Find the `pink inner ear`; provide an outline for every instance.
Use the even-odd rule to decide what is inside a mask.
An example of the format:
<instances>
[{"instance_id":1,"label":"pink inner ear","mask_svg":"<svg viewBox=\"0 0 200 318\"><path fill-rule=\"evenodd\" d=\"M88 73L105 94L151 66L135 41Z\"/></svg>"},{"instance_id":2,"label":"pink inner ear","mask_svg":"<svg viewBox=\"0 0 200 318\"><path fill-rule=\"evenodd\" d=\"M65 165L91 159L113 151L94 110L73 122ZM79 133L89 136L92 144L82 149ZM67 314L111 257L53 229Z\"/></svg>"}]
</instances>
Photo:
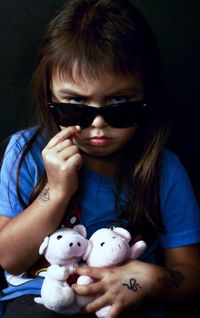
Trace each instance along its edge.
<instances>
[{"instance_id":1,"label":"pink inner ear","mask_svg":"<svg viewBox=\"0 0 200 318\"><path fill-rule=\"evenodd\" d=\"M86 229L84 225L79 224L77 225L76 225L72 228L85 238L87 237L87 234Z\"/></svg>"},{"instance_id":2,"label":"pink inner ear","mask_svg":"<svg viewBox=\"0 0 200 318\"><path fill-rule=\"evenodd\" d=\"M114 232L119 235L123 238L128 242L131 240L131 236L129 232L125 229L120 227L117 227L113 229L113 233Z\"/></svg>"}]
</instances>

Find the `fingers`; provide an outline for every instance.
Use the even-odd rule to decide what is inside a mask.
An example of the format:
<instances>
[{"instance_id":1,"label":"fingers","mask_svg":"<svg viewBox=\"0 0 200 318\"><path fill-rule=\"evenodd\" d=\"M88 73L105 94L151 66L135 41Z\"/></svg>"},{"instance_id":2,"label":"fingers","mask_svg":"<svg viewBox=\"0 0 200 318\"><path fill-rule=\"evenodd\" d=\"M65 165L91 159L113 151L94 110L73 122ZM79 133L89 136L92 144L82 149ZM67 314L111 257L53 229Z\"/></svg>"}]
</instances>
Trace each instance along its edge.
<instances>
[{"instance_id":1,"label":"fingers","mask_svg":"<svg viewBox=\"0 0 200 318\"><path fill-rule=\"evenodd\" d=\"M49 142L46 147L49 149L56 146L57 145L66 139L72 138L74 134L75 134L81 131L79 126L70 126L63 130L62 130L53 137Z\"/></svg>"},{"instance_id":2,"label":"fingers","mask_svg":"<svg viewBox=\"0 0 200 318\"><path fill-rule=\"evenodd\" d=\"M82 296L89 296L96 295L100 294L104 292L104 290L102 286L102 284L100 281L98 282L85 285L74 284L73 286L73 290L78 294Z\"/></svg>"},{"instance_id":3,"label":"fingers","mask_svg":"<svg viewBox=\"0 0 200 318\"><path fill-rule=\"evenodd\" d=\"M55 150L54 148L55 153L57 153L59 157L61 161L62 160L64 160L71 159L69 158L79 153L79 151L78 147L72 144L71 146L65 147L64 147L58 154Z\"/></svg>"},{"instance_id":4,"label":"fingers","mask_svg":"<svg viewBox=\"0 0 200 318\"><path fill-rule=\"evenodd\" d=\"M81 130L79 126L71 126L61 131L53 137L42 151L42 155L44 162L48 165L60 166L61 170L64 171L72 166L79 167L81 164L81 160L78 147L74 145L72 141L72 137Z\"/></svg>"},{"instance_id":5,"label":"fingers","mask_svg":"<svg viewBox=\"0 0 200 318\"><path fill-rule=\"evenodd\" d=\"M75 154L68 159L66 163L66 166L63 165L63 170L71 170L71 172L76 171L78 171L80 168L82 164L82 158L80 154L78 153Z\"/></svg>"},{"instance_id":6,"label":"fingers","mask_svg":"<svg viewBox=\"0 0 200 318\"><path fill-rule=\"evenodd\" d=\"M105 317L108 318L117 318L122 311L122 307L118 304L113 304L111 307L109 312L107 316Z\"/></svg>"},{"instance_id":7,"label":"fingers","mask_svg":"<svg viewBox=\"0 0 200 318\"><path fill-rule=\"evenodd\" d=\"M93 301L89 303L89 304L82 308L82 311L86 313L90 313L97 312L97 316L100 317L105 316L103 317L110 318L117 318L122 311L122 304L112 304L111 306L111 303L107 294L103 294L105 295L100 296ZM101 310L101 314L100 312Z\"/></svg>"},{"instance_id":8,"label":"fingers","mask_svg":"<svg viewBox=\"0 0 200 318\"><path fill-rule=\"evenodd\" d=\"M78 181L78 177L77 173L80 168L82 164L82 157L77 146L73 142L73 137L80 132L80 126L71 126L63 130L58 133L53 137L42 151L42 157L47 175L48 184L55 189L59 190L60 193L64 193L66 190L69 195L77 190L79 184Z\"/></svg>"},{"instance_id":9,"label":"fingers","mask_svg":"<svg viewBox=\"0 0 200 318\"><path fill-rule=\"evenodd\" d=\"M98 315L97 314L98 317L104 316L106 316L106 318L117 318L123 310L123 304L119 303L113 303L111 306L111 301L108 296L109 295L105 294L95 298L95 300L91 302L82 308L82 312L89 313L98 312L96 313L101 315ZM101 313L99 312L97 311L101 311Z\"/></svg>"},{"instance_id":10,"label":"fingers","mask_svg":"<svg viewBox=\"0 0 200 318\"><path fill-rule=\"evenodd\" d=\"M99 317L103 316L107 318L117 318L122 311L124 306L123 307L123 302L119 301L115 303L116 298L115 296L114 302L109 292L105 292L101 282L91 284L87 285L78 285L74 284L73 287L74 291L80 296L94 297L94 300L89 303L82 308L81 311L85 313L88 313L97 312L97 316Z\"/></svg>"},{"instance_id":11,"label":"fingers","mask_svg":"<svg viewBox=\"0 0 200 318\"><path fill-rule=\"evenodd\" d=\"M70 140L72 139L67 138L69 139L65 139L61 142L60 142L53 147L50 148L54 148L54 151L57 152L61 152L62 150L71 146L74 145L72 141ZM49 146L48 149L50 149Z\"/></svg>"},{"instance_id":12,"label":"fingers","mask_svg":"<svg viewBox=\"0 0 200 318\"><path fill-rule=\"evenodd\" d=\"M109 306L109 308L107 308L108 313L110 309L109 300L109 299L105 293L104 295L100 296L90 303L83 308L83 311L87 313L90 313L95 312L107 306Z\"/></svg>"},{"instance_id":13,"label":"fingers","mask_svg":"<svg viewBox=\"0 0 200 318\"><path fill-rule=\"evenodd\" d=\"M87 266L78 266L76 269L76 273L79 275L84 275L89 276L95 279L102 279L104 277L104 273L109 270L106 267L102 268L93 267Z\"/></svg>"}]
</instances>

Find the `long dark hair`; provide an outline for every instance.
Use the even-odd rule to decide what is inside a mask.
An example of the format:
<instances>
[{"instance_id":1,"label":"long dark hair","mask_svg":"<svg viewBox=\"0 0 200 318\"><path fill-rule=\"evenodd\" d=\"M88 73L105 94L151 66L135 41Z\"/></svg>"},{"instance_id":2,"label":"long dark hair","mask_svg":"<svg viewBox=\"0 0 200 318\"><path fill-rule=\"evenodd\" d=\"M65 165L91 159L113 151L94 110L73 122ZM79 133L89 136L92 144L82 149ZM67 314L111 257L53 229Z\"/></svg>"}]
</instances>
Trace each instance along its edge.
<instances>
[{"instance_id":1,"label":"long dark hair","mask_svg":"<svg viewBox=\"0 0 200 318\"><path fill-rule=\"evenodd\" d=\"M160 58L154 33L143 15L132 3L126 0L69 0L58 14L49 24L44 34L38 54L37 64L33 78L33 86L34 98L37 110L40 131L45 130L47 142L58 131L57 127L47 106L48 92L53 74L57 72L62 77L74 80L74 69L78 70L78 78L99 78L104 74L112 74L128 75L140 72L144 85L145 98L151 102L151 111L147 117L140 125L136 136L124 150L124 155L121 159L120 168L116 176L116 184L119 193L125 185L129 203L126 211L130 222L135 227L136 231L145 231L149 224L156 233L162 229L162 221L160 215L159 186L160 172L160 160L161 150L168 136L168 129L165 110L166 106L163 100L162 81L160 69ZM32 202L46 182L46 177L45 173L34 190L30 199ZM35 137L29 140L29 148ZM26 146L22 160L28 151Z\"/></svg>"}]
</instances>

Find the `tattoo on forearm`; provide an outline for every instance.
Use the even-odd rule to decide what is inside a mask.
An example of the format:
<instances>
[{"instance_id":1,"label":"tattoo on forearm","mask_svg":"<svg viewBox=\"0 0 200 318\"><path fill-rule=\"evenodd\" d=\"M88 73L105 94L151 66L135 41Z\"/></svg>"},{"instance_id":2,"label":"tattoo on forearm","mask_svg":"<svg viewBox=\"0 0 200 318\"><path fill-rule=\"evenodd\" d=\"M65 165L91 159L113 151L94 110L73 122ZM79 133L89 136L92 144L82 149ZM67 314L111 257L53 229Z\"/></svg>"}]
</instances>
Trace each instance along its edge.
<instances>
[{"instance_id":1,"label":"tattoo on forearm","mask_svg":"<svg viewBox=\"0 0 200 318\"><path fill-rule=\"evenodd\" d=\"M178 288L183 282L185 278L183 274L181 272L171 269L167 268L167 275L158 279L158 281L161 285L161 288L164 289L168 289L173 287Z\"/></svg>"},{"instance_id":2,"label":"tattoo on forearm","mask_svg":"<svg viewBox=\"0 0 200 318\"><path fill-rule=\"evenodd\" d=\"M44 203L45 203L50 200L49 188L47 189L44 188L39 195L39 200Z\"/></svg>"},{"instance_id":3,"label":"tattoo on forearm","mask_svg":"<svg viewBox=\"0 0 200 318\"><path fill-rule=\"evenodd\" d=\"M140 283L137 283L136 279L132 278L129 280L129 284L123 283L122 286L124 286L128 288L128 289L134 291L132 292L137 292L138 290L142 288L139 284Z\"/></svg>"}]
</instances>

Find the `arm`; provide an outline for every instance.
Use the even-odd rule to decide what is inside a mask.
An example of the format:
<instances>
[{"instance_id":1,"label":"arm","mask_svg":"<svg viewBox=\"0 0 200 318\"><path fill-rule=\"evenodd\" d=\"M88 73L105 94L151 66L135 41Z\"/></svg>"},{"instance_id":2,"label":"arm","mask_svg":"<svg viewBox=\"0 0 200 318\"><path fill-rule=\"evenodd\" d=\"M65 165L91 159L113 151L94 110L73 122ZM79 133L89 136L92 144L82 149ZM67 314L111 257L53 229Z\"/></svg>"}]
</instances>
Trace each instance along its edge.
<instances>
[{"instance_id":1,"label":"arm","mask_svg":"<svg viewBox=\"0 0 200 318\"><path fill-rule=\"evenodd\" d=\"M120 313L129 308L137 308L143 301L147 299L164 303L173 304L184 303L191 301L200 291L200 270L199 272L200 257L198 248L196 245L173 249L169 249L165 251L165 267L150 264L136 260L127 263L121 266L113 268L105 268L79 267L76 272L81 275L88 275L95 279L98 279L98 282L87 286L80 286L74 285L74 289L78 294L87 296L103 294L85 307L85 312L92 312L110 304L112 308L107 318L116 318Z\"/></svg>"},{"instance_id":2,"label":"arm","mask_svg":"<svg viewBox=\"0 0 200 318\"><path fill-rule=\"evenodd\" d=\"M54 264L50 266L49 266L47 270L47 275L52 278L59 281L66 281L70 274L67 267L56 265L58 264Z\"/></svg>"},{"instance_id":3,"label":"arm","mask_svg":"<svg viewBox=\"0 0 200 318\"><path fill-rule=\"evenodd\" d=\"M45 236L53 232L59 225L66 210L66 208L72 196L76 191L78 187L78 181L77 170L81 163L81 157L78 148L74 146L70 138L72 136L79 131L76 127L69 127L53 137L44 149L42 155L48 181L45 188L41 192L37 199L15 218L11 219L1 216L0 219L0 263L3 268L9 272L14 274L18 274L24 271L40 257L38 253L39 247Z\"/></svg>"},{"instance_id":4,"label":"arm","mask_svg":"<svg viewBox=\"0 0 200 318\"><path fill-rule=\"evenodd\" d=\"M163 274L158 281L159 290L162 292L156 298L166 301L172 304L174 303L188 303L193 300L194 300L195 296L199 295L200 289L200 273L199 269L200 259L200 249L199 245L190 245L182 248L166 249L164 250L165 262L165 270Z\"/></svg>"}]
</instances>

